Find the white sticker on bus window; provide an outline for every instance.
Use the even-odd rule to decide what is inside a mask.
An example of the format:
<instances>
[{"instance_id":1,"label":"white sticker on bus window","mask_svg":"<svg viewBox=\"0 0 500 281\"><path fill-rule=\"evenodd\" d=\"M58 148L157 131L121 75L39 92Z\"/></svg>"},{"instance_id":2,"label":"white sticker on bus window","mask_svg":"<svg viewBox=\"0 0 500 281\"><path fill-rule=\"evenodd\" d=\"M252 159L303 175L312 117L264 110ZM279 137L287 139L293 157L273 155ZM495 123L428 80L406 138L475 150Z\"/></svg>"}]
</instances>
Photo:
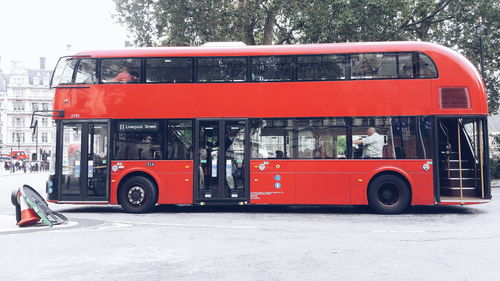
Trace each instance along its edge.
<instances>
[{"instance_id":1,"label":"white sticker on bus window","mask_svg":"<svg viewBox=\"0 0 500 281\"><path fill-rule=\"evenodd\" d=\"M74 175L78 177L80 176L80 161L75 161L74 171Z\"/></svg>"},{"instance_id":2,"label":"white sticker on bus window","mask_svg":"<svg viewBox=\"0 0 500 281\"><path fill-rule=\"evenodd\" d=\"M91 178L93 177L93 162L94 162L93 160L89 160L88 163L88 177Z\"/></svg>"},{"instance_id":3,"label":"white sticker on bus window","mask_svg":"<svg viewBox=\"0 0 500 281\"><path fill-rule=\"evenodd\" d=\"M215 162L216 163L212 163L212 167L211 176L213 177L217 177L217 163Z\"/></svg>"}]
</instances>

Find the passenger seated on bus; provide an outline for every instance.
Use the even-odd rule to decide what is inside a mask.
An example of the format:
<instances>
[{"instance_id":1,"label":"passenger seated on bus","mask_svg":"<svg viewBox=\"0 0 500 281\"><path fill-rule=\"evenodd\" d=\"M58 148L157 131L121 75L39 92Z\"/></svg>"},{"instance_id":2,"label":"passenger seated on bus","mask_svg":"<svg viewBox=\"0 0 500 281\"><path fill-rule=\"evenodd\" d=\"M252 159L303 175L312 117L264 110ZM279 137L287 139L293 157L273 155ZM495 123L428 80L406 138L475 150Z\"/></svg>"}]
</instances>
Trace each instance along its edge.
<instances>
[{"instance_id":1,"label":"passenger seated on bus","mask_svg":"<svg viewBox=\"0 0 500 281\"><path fill-rule=\"evenodd\" d=\"M299 151L299 158L303 158L308 159L313 158L313 151L311 149L307 148L302 151Z\"/></svg>"},{"instance_id":2,"label":"passenger seated on bus","mask_svg":"<svg viewBox=\"0 0 500 281\"><path fill-rule=\"evenodd\" d=\"M400 76L404 78L408 78L413 77L413 71L412 66L403 66L403 68L400 74Z\"/></svg>"},{"instance_id":3,"label":"passenger seated on bus","mask_svg":"<svg viewBox=\"0 0 500 281\"><path fill-rule=\"evenodd\" d=\"M129 73L128 68L124 66L124 67L121 68L121 72L114 77L111 81L112 82L117 82L128 83L138 79L137 77Z\"/></svg>"},{"instance_id":4,"label":"passenger seated on bus","mask_svg":"<svg viewBox=\"0 0 500 281\"><path fill-rule=\"evenodd\" d=\"M278 149L275 153L276 157L276 159L283 159L284 157L284 152L279 150Z\"/></svg>"},{"instance_id":5,"label":"passenger seated on bus","mask_svg":"<svg viewBox=\"0 0 500 281\"><path fill-rule=\"evenodd\" d=\"M363 145L363 156L362 154L363 159L380 159L383 155L382 151L384 144L384 138L375 131L377 130L373 127L369 127L367 131L368 137L358 140L353 140L353 144Z\"/></svg>"}]
</instances>

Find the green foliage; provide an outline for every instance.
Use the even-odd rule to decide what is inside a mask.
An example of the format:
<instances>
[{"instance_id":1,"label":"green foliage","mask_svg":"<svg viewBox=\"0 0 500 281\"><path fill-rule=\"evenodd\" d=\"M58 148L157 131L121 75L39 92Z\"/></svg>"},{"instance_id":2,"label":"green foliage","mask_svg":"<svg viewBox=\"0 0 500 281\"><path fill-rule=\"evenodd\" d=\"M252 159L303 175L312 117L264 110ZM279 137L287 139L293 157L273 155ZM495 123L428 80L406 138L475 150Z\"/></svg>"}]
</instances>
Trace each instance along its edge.
<instances>
[{"instance_id":1,"label":"green foliage","mask_svg":"<svg viewBox=\"0 0 500 281\"><path fill-rule=\"evenodd\" d=\"M500 93L499 49L500 17L500 2L496 0L394 0L388 1L370 0L202 0L115 0L118 21L128 27L133 37L131 45L140 46L182 46L197 45L211 41L243 41L248 45L371 41L416 40L436 42L461 52L479 68L479 39L475 31L480 19L486 27L484 39L485 82L488 93L490 112L497 113Z\"/></svg>"},{"instance_id":2,"label":"green foliage","mask_svg":"<svg viewBox=\"0 0 500 281\"><path fill-rule=\"evenodd\" d=\"M346 136L339 136L337 139L337 150L339 155L345 155L347 152Z\"/></svg>"},{"instance_id":3,"label":"green foliage","mask_svg":"<svg viewBox=\"0 0 500 281\"><path fill-rule=\"evenodd\" d=\"M500 179L500 163L497 162L497 160L491 159L490 160L490 178L493 179Z\"/></svg>"}]
</instances>

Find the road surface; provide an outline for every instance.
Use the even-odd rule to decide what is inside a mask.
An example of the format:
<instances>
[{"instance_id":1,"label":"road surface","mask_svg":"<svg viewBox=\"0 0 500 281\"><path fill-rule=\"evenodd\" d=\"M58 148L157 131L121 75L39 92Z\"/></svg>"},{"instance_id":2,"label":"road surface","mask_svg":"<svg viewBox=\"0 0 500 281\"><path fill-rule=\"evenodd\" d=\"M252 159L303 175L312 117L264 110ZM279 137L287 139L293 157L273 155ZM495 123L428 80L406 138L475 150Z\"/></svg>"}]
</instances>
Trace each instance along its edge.
<instances>
[{"instance_id":1,"label":"road surface","mask_svg":"<svg viewBox=\"0 0 500 281\"><path fill-rule=\"evenodd\" d=\"M71 221L69 225L50 228L42 226L20 229L14 225L14 210L10 203L10 191L26 182L43 192L47 174L0 175L0 280L500 280L500 203L494 200L488 204L466 207L418 207L405 214L393 216L372 214L367 207L306 207L250 206L219 207L159 206L152 213L135 215L122 212L120 207L99 206L51 205L53 209L63 212ZM500 198L500 189L493 189L493 195Z\"/></svg>"}]
</instances>

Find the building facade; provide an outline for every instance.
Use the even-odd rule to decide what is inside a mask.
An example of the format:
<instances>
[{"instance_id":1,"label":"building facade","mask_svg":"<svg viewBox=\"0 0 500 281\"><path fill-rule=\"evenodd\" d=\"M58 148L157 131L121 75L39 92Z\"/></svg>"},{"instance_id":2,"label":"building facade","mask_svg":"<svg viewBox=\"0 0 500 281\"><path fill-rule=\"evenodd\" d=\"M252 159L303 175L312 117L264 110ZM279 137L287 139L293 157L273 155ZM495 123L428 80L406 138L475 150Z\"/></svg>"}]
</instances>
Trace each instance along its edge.
<instances>
[{"instance_id":1,"label":"building facade","mask_svg":"<svg viewBox=\"0 0 500 281\"><path fill-rule=\"evenodd\" d=\"M40 58L40 65L38 69L28 69L20 62L12 62L12 68L9 74L0 75L6 83L4 92L1 92L2 86L2 82L0 82L0 99L1 115L0 120L1 130L0 134L1 146L1 154L8 154L12 151L17 150L25 151L32 158L44 158L51 154L54 135L54 126L51 117L36 117L38 122L38 130L34 133L30 126L31 122L32 112L36 110L48 110L52 109L53 95L53 91L49 89L50 78L52 71L45 69L45 58Z\"/></svg>"},{"instance_id":2,"label":"building facade","mask_svg":"<svg viewBox=\"0 0 500 281\"><path fill-rule=\"evenodd\" d=\"M6 77L1 68L1 59L0 62L0 152L4 151L3 150L5 140L4 137L4 127L6 123L5 119L6 117L6 108L5 103L7 87L7 81Z\"/></svg>"}]
</instances>

